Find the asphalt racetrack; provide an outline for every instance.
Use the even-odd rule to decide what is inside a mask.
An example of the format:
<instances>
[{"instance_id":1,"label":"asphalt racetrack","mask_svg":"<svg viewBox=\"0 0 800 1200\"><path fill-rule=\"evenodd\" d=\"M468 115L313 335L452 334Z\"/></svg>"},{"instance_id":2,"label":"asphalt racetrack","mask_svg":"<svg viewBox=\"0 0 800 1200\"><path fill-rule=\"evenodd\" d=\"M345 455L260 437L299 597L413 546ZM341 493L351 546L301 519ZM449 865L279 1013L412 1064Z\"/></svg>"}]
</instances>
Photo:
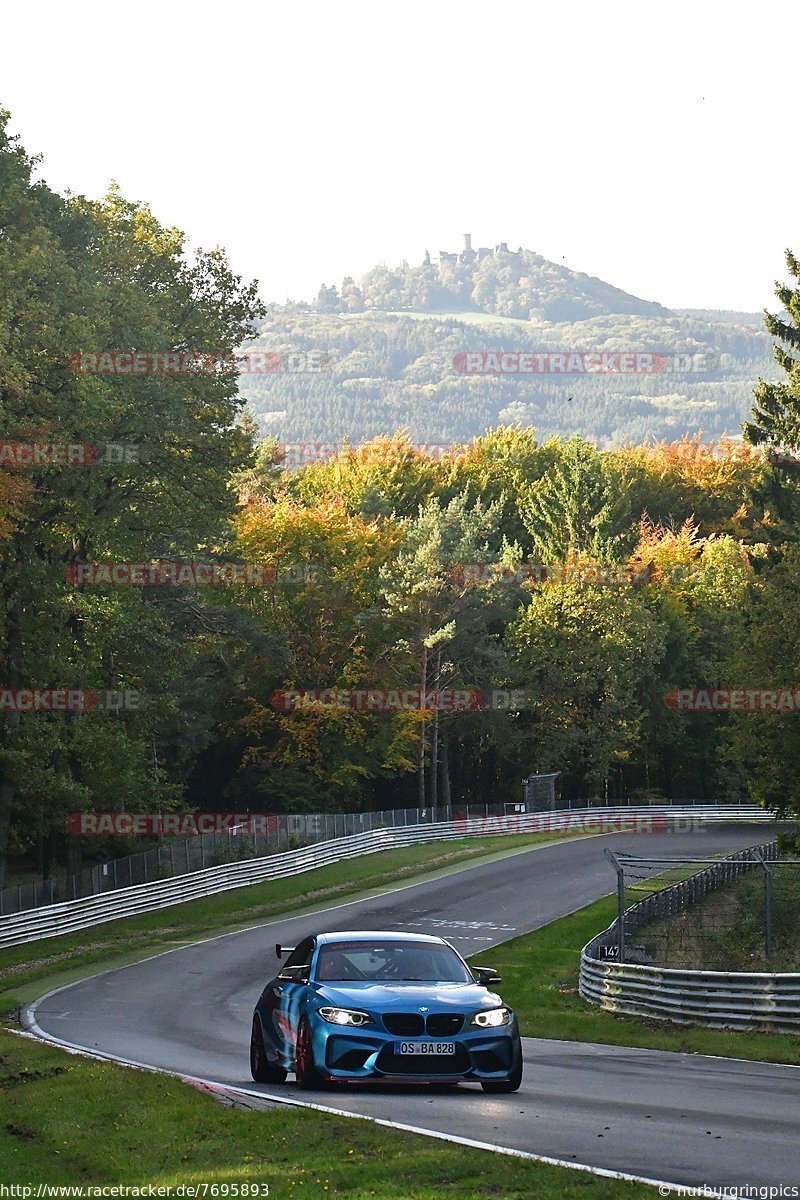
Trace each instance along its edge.
<instances>
[{"instance_id":1,"label":"asphalt racetrack","mask_svg":"<svg viewBox=\"0 0 800 1200\"><path fill-rule=\"evenodd\" d=\"M381 1118L408 1126L567 1161L695 1187L800 1186L800 1068L620 1047L524 1038L524 1078L519 1093L488 1096L475 1084L440 1092L427 1087L347 1087L300 1093L292 1078L283 1086L253 1084L247 1064L252 1008L266 980L276 972L275 941L293 945L308 933L341 929L401 929L442 934L467 956L534 929L614 891L615 877L603 849L607 846L632 853L671 856L726 853L767 839L764 825L716 827L681 833L602 835L538 848L374 896L185 947L59 989L30 1006L24 1017L35 1033L95 1052L272 1097L315 1102L330 1109Z\"/></svg>"}]
</instances>

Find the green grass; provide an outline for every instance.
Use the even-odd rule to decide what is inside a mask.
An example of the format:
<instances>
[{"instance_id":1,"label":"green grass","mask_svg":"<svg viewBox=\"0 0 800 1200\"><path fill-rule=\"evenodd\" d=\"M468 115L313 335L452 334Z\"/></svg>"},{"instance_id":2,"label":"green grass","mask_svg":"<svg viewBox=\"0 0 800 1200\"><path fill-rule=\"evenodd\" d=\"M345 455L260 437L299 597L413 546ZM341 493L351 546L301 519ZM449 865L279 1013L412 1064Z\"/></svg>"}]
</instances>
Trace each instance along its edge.
<instances>
[{"instance_id":1,"label":"green grass","mask_svg":"<svg viewBox=\"0 0 800 1200\"><path fill-rule=\"evenodd\" d=\"M473 957L497 968L504 980L499 992L517 1012L523 1036L649 1048L795 1064L800 1064L800 1037L715 1030L611 1014L583 1001L577 993L580 949L616 917L616 897L607 897L534 933L519 937Z\"/></svg>"},{"instance_id":2,"label":"green grass","mask_svg":"<svg viewBox=\"0 0 800 1200\"><path fill-rule=\"evenodd\" d=\"M83 1058L0 1030L0 1182L176 1186L181 1183L268 1183L272 1197L305 1195L408 1200L503 1198L509 1200L605 1200L652 1196L652 1189L454 1145L360 1121L282 1106L255 1112L224 1106L175 1079ZM51 939L0 953L0 1010L16 1007L12 991L30 998L74 975L89 975L98 964L117 963L226 929L243 927L401 882L558 838L534 835L409 847L319 869L311 874L242 889L144 916L112 922L72 937ZM524 1035L800 1064L800 1038L731 1033L615 1016L584 1003L576 993L580 948L615 918L616 900L610 896L539 930L472 957L497 967L504 979L500 992L517 1011Z\"/></svg>"},{"instance_id":3,"label":"green grass","mask_svg":"<svg viewBox=\"0 0 800 1200\"><path fill-rule=\"evenodd\" d=\"M637 940L645 942L656 963L669 966L721 971L800 972L800 870L789 863L772 868L772 947L768 958L765 945L764 878L760 869L726 887L715 890L698 903L662 921L655 922L637 931Z\"/></svg>"},{"instance_id":4,"label":"green grass","mask_svg":"<svg viewBox=\"0 0 800 1200\"><path fill-rule=\"evenodd\" d=\"M176 1079L97 1062L0 1032L0 1181L5 1184L115 1185L174 1187L180 1184L268 1184L270 1198L339 1196L354 1200L440 1200L449 1196L456 1200L634 1200L658 1194L645 1185L624 1183L385 1128L372 1123L283 1106L259 1112L227 1108ZM501 1102L518 1104L512 1095Z\"/></svg>"},{"instance_id":5,"label":"green grass","mask_svg":"<svg viewBox=\"0 0 800 1200\"><path fill-rule=\"evenodd\" d=\"M510 325L518 327L531 327L531 322L527 319L510 317L476 311L455 310L451 311L426 311L405 309L389 310L370 309L358 313L336 314L340 317L344 317L348 320L355 320L373 317L399 317L417 320L444 321L458 321L463 323L484 326L497 326Z\"/></svg>"},{"instance_id":6,"label":"green grass","mask_svg":"<svg viewBox=\"0 0 800 1200\"><path fill-rule=\"evenodd\" d=\"M59 984L91 973L91 967L101 964L118 965L216 933L255 925L275 918L316 909L366 893L383 890L388 884L415 881L475 862L488 861L512 851L560 841L569 835L561 834L516 835L468 839L411 846L352 859L295 876L238 889L139 916L104 923L76 934L46 939L0 951L0 1013L9 1012Z\"/></svg>"}]
</instances>

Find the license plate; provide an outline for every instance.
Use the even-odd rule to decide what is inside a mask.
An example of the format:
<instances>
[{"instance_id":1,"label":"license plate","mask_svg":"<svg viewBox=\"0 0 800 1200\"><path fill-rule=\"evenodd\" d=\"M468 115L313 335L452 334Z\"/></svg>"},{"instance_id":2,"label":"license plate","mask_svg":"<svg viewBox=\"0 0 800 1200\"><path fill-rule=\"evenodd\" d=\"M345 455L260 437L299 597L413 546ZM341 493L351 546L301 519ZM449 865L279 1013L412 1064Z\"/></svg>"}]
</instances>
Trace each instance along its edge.
<instances>
[{"instance_id":1,"label":"license plate","mask_svg":"<svg viewBox=\"0 0 800 1200\"><path fill-rule=\"evenodd\" d=\"M400 1055L426 1055L431 1056L456 1055L456 1045L452 1042L424 1042L402 1041L396 1044L396 1053Z\"/></svg>"}]
</instances>

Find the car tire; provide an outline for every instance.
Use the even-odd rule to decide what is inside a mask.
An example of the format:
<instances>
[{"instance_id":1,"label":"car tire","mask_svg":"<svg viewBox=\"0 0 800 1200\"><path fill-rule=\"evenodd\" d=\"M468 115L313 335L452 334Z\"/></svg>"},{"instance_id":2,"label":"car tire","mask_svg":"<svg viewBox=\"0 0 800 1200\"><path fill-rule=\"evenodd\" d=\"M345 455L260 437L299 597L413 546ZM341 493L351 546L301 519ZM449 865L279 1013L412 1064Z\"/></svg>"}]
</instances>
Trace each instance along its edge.
<instances>
[{"instance_id":1,"label":"car tire","mask_svg":"<svg viewBox=\"0 0 800 1200\"><path fill-rule=\"evenodd\" d=\"M481 1087L485 1093L509 1093L517 1091L521 1085L522 1075L522 1059L521 1046L517 1045L514 1052L512 1070L507 1079L496 1081L481 1081Z\"/></svg>"},{"instance_id":2,"label":"car tire","mask_svg":"<svg viewBox=\"0 0 800 1200\"><path fill-rule=\"evenodd\" d=\"M250 1067L253 1080L262 1083L281 1083L285 1082L287 1071L268 1061L264 1047L262 1030L258 1018L254 1016L252 1026L250 1048Z\"/></svg>"},{"instance_id":3,"label":"car tire","mask_svg":"<svg viewBox=\"0 0 800 1200\"><path fill-rule=\"evenodd\" d=\"M325 1079L316 1066L314 1059L313 1044L310 1026L307 1018L303 1017L299 1022L295 1052L295 1074L298 1085L304 1089L320 1088L324 1085Z\"/></svg>"}]
</instances>

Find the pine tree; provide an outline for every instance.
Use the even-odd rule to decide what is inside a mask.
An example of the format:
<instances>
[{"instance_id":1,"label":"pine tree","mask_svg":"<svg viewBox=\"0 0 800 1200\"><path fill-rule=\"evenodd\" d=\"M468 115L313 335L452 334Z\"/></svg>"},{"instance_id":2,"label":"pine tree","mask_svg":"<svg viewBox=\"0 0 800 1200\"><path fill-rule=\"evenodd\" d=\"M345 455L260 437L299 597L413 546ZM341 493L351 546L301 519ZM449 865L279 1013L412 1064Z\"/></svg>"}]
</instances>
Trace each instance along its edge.
<instances>
[{"instance_id":1,"label":"pine tree","mask_svg":"<svg viewBox=\"0 0 800 1200\"><path fill-rule=\"evenodd\" d=\"M789 379L782 382L768 382L760 379L754 392L753 421L743 423L744 439L754 444L769 444L792 448L800 446L800 286L794 288L785 284L776 284L775 294L782 304L788 320L765 311L765 325L769 333L781 343L773 347L774 357ZM786 260L789 273L800 285L800 261L787 249Z\"/></svg>"}]
</instances>

